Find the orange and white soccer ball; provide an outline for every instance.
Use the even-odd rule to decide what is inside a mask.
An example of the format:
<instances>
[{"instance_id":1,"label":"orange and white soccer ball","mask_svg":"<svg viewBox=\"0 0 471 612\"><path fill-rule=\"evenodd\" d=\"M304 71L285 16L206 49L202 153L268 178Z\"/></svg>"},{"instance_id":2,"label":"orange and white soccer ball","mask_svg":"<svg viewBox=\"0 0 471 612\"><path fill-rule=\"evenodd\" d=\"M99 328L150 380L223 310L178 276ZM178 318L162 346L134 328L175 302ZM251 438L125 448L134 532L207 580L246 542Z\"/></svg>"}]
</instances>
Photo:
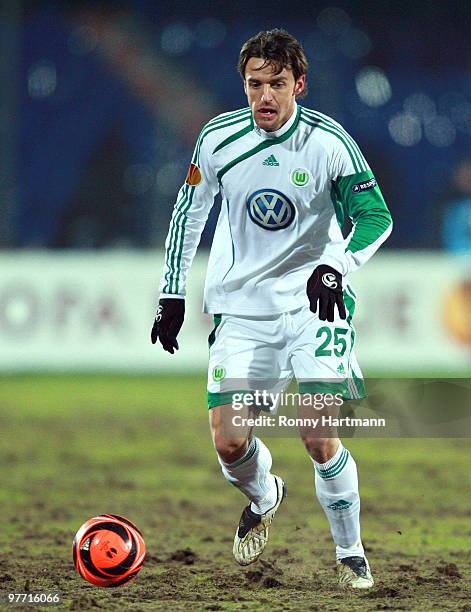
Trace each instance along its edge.
<instances>
[{"instance_id":1,"label":"orange and white soccer ball","mask_svg":"<svg viewBox=\"0 0 471 612\"><path fill-rule=\"evenodd\" d=\"M132 522L121 516L109 514L103 514L90 519L81 526L76 535L73 542L73 559L75 567L83 578L95 585L105 587L113 587L123 585L136 576L141 569L146 555L146 547L142 534Z\"/></svg>"}]
</instances>

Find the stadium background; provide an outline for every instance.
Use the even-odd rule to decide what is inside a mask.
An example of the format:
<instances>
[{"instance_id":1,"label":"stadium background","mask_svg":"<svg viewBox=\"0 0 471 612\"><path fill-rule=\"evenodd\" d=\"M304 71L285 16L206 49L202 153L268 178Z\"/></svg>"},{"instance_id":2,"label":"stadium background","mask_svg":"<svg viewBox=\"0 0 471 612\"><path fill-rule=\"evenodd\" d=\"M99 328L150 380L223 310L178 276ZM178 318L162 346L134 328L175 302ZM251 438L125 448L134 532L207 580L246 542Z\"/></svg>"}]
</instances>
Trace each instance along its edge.
<instances>
[{"instance_id":1,"label":"stadium background","mask_svg":"<svg viewBox=\"0 0 471 612\"><path fill-rule=\"evenodd\" d=\"M376 175L394 217L394 232L376 257L350 278L361 303L356 320L359 359L367 376L469 376L471 361L471 72L469 49L470 4L454 2L268 2L156 3L149 0L102 2L24 2L9 0L0 7L0 344L0 409L2 529L0 535L0 578L4 588L61 588L71 606L131 608L141 604L155 610L166 601L219 605L280 605L280 594L268 584L280 582L285 603L302 608L319 602L333 610L330 574L319 582L316 602L308 598L312 583L299 580L310 562L300 536L293 539L291 591L287 592L287 568L270 556L259 577L245 575L243 586L232 566L213 584L213 556L230 566L228 536L242 502L220 479L206 430L205 397L206 339L212 325L201 309L205 264L219 205L211 213L190 278L187 319L181 335L181 350L173 357L150 345L149 334L157 299L164 241L176 192L184 179L194 143L203 124L214 115L246 105L236 66L239 46L258 30L284 26L302 41L310 62L309 94L302 104L333 116L356 138ZM433 597L417 609L456 607L470 581L453 576L453 562L463 577L461 533L470 536L463 508L469 449L461 441L439 441L453 463L453 480L434 452L436 441L351 441L351 446L364 470L364 509L368 542L383 542L376 565L389 571L391 558L399 559L376 600L358 602L358 606L400 604L411 610L417 598ZM87 517L103 511L127 514L142 525L152 552L147 571L130 590L113 598L77 581L67 567L70 535ZM273 441L274 454L287 473L293 472L295 506L288 510L277 550L290 541L289 520L309 523L317 549L325 552L315 562L320 575L330 556L326 524L313 503L309 469L295 440ZM397 572L412 574L415 590L397 591ZM216 511L215 534L207 533L205 517ZM397 533L407 529L408 545L397 543ZM419 489L421 510L409 515ZM402 482L401 494L392 501L390 492ZM415 468L413 479L403 480L411 463ZM194 527L206 536L205 545L194 536ZM211 487L214 503L209 502L203 488ZM437 493L448 492L448 505Z\"/></svg>"}]
</instances>

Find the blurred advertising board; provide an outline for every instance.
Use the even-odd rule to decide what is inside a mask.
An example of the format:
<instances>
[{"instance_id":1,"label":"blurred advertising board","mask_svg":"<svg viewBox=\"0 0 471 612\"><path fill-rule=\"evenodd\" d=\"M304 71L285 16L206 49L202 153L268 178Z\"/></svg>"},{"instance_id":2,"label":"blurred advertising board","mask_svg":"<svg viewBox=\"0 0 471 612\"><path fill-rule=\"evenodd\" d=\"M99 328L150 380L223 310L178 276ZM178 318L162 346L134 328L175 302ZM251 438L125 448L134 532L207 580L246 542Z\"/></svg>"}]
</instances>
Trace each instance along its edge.
<instances>
[{"instance_id":1,"label":"blurred advertising board","mask_svg":"<svg viewBox=\"0 0 471 612\"><path fill-rule=\"evenodd\" d=\"M51 252L4 252L0 257L0 371L70 371L179 372L204 371L207 360L207 337L213 327L211 317L200 312L207 256L204 252L196 257L189 279L186 321L179 337L180 351L172 356L151 345L149 336L158 296L158 283L162 268L162 255L157 253L137 253L128 251L51 253ZM357 350L360 363L366 373L397 374L469 375L471 371L471 268L469 259L434 253L386 252L378 254L362 269L350 275L349 279L359 299L354 321L357 331Z\"/></svg>"}]
</instances>

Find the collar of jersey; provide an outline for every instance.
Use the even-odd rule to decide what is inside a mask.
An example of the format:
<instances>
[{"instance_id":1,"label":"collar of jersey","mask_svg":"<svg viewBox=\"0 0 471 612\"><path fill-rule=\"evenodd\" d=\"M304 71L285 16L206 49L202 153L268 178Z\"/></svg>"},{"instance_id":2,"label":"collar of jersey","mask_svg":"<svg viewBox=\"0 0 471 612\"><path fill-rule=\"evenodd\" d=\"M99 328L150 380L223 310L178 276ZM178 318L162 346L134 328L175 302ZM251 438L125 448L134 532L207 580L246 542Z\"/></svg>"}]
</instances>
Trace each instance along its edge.
<instances>
[{"instance_id":1,"label":"collar of jersey","mask_svg":"<svg viewBox=\"0 0 471 612\"><path fill-rule=\"evenodd\" d=\"M263 139L273 139L277 138L281 136L289 130L295 121L297 116L298 106L296 102L291 116L285 124L277 130L269 132L264 130L257 125L254 120L254 129L255 133Z\"/></svg>"}]
</instances>

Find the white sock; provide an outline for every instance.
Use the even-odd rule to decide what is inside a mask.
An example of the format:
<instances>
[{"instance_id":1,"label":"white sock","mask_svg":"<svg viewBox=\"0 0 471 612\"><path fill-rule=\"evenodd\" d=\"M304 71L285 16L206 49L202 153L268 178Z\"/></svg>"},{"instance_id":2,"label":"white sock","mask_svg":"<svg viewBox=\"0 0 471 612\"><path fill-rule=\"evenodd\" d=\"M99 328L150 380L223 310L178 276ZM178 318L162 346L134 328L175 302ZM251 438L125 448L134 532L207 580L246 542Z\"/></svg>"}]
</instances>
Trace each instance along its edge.
<instances>
[{"instance_id":1,"label":"white sock","mask_svg":"<svg viewBox=\"0 0 471 612\"><path fill-rule=\"evenodd\" d=\"M331 531L336 547L336 555L337 559L353 556L365 556L360 536L360 503L356 462L341 442L334 456L327 463L320 464L314 461L316 494L329 522Z\"/></svg>"},{"instance_id":2,"label":"white sock","mask_svg":"<svg viewBox=\"0 0 471 612\"><path fill-rule=\"evenodd\" d=\"M218 455L218 459L225 477L229 482L241 490L251 502L251 509L258 514L263 514L276 504L277 490L274 478L270 471L272 464L272 458L269 450L263 442L259 438L254 437L247 451L243 457L236 461L230 464L225 463Z\"/></svg>"}]
</instances>

